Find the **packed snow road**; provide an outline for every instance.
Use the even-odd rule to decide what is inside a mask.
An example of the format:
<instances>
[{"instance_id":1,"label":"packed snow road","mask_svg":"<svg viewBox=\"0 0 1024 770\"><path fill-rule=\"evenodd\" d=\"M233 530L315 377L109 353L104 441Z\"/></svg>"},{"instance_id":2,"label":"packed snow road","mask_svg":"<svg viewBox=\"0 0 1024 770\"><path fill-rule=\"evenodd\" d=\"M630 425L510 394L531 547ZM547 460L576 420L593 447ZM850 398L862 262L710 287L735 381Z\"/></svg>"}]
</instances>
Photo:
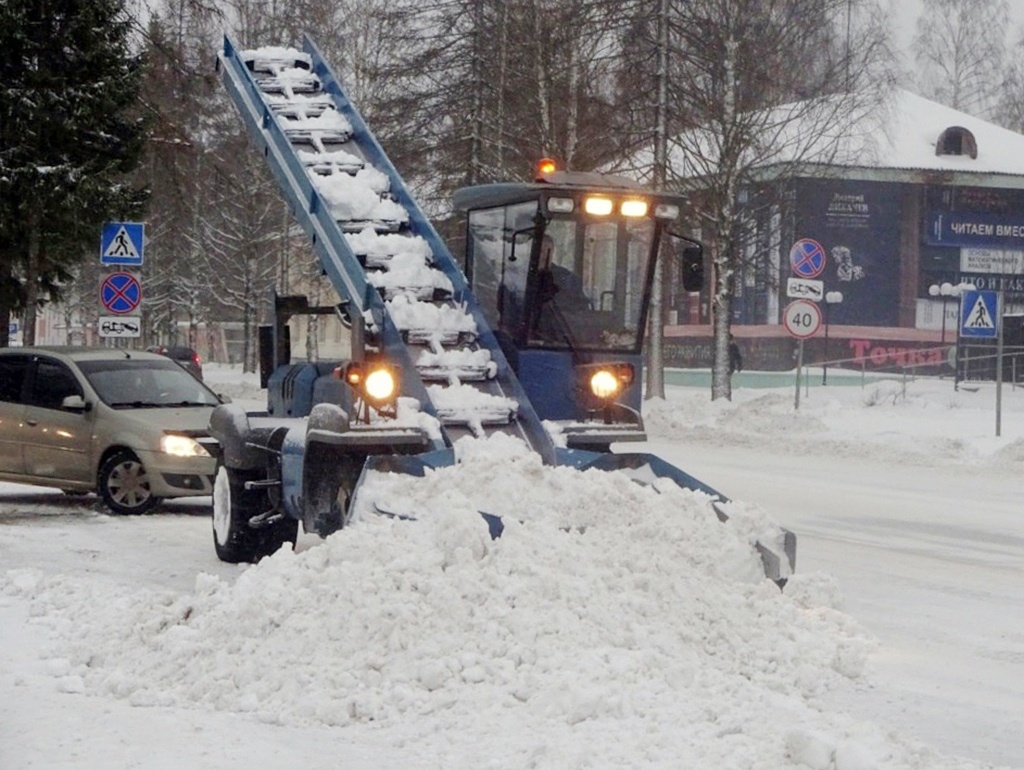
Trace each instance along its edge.
<instances>
[{"instance_id":1,"label":"packed snow road","mask_svg":"<svg viewBox=\"0 0 1024 770\"><path fill-rule=\"evenodd\" d=\"M966 402L951 409L945 387L927 409L861 410L862 397L793 419L783 400L757 396L747 404L707 407L705 393L683 403L677 416L651 415L655 438L647 448L745 503L753 504L798 534L798 573L786 595L811 599L804 617L759 589L737 588L657 557L668 530L627 525L602 544L609 521L582 533L520 531L493 548L452 519L430 536L427 525L394 529L399 538L340 546L301 539L298 557L249 568L218 563L212 548L207 498L174 501L154 516L107 517L93 501L15 485L0 485L0 651L0 768L311 768L433 767L803 767L839 769L1024 767L1024 518L1018 512L1024 484L1020 470L1024 407L1008 416L1003 444L961 436L930 460L931 433L966 433L980 422ZM327 691L303 658L345 641L353 609L368 625L389 625L377 654L344 661ZM194 651L212 656L243 697L229 710L206 701L205 681L177 684L175 672ZM331 727L333 690L363 691L351 707L375 710L380 718ZM254 681L244 664L273 648L286 653L295 638L304 645L280 672L264 666ZM535 640L516 654L526 678L492 663L508 658L523 633ZM359 557L368 582L344 594L349 557ZM305 601L323 576L331 583L326 611ZM481 603L480 579L496 579L502 603ZM453 613L416 614L419 600L431 597ZM83 665L54 652L57 645L96 656ZM310 704L324 709L310 725L289 721ZM674 592L643 574L649 566L669 582L683 581ZM886 418L879 435L857 437L877 416ZM280 630L297 622L307 636L276 638ZM446 559L446 578L420 568ZM514 636L494 635L520 612ZM109 671L101 690L90 680L94 669ZM229 628L256 620L256 631L231 634ZM991 453L961 461L963 446ZM436 546L441 550L421 561L413 555ZM127 693L150 676L155 687ZM565 677L577 665L589 675ZM865 646L856 627L874 638Z\"/></svg>"},{"instance_id":2,"label":"packed snow road","mask_svg":"<svg viewBox=\"0 0 1024 770\"><path fill-rule=\"evenodd\" d=\"M734 447L701 446L698 452L655 441L650 449L740 499L752 500L798 534L798 572L822 571L835 575L845 600L842 609L860 622L880 640L869 680L883 691L862 700L852 699L839 705L866 718L881 719L948 752L1024 768L1024 478L1000 472L986 472L975 467L926 467L821 455L791 456Z\"/></svg>"}]
</instances>

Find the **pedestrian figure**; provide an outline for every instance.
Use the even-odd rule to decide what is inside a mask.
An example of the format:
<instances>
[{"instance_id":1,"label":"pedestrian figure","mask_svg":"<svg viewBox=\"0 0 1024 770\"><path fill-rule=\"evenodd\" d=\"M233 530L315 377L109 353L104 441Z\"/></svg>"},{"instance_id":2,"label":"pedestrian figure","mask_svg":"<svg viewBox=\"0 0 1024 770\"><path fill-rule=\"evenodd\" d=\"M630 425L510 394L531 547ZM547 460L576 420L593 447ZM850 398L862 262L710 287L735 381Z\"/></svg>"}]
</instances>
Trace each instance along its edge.
<instances>
[{"instance_id":1,"label":"pedestrian figure","mask_svg":"<svg viewBox=\"0 0 1024 770\"><path fill-rule=\"evenodd\" d=\"M111 254L119 256L131 254L133 250L130 242L123 228L116 234L114 247L111 251Z\"/></svg>"},{"instance_id":2,"label":"pedestrian figure","mask_svg":"<svg viewBox=\"0 0 1024 770\"><path fill-rule=\"evenodd\" d=\"M728 346L729 368L729 372L730 376L734 373L742 371L742 355L733 335L730 333Z\"/></svg>"}]
</instances>

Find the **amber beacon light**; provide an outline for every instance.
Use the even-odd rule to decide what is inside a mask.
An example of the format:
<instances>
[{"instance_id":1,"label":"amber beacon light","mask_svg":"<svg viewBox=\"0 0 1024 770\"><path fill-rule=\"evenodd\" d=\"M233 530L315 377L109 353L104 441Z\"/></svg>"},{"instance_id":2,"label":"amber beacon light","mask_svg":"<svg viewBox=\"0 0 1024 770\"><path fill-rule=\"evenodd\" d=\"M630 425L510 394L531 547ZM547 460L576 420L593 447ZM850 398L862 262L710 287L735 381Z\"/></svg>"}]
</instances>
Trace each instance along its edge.
<instances>
[{"instance_id":1,"label":"amber beacon light","mask_svg":"<svg viewBox=\"0 0 1024 770\"><path fill-rule=\"evenodd\" d=\"M537 177L541 178L558 170L556 162L550 158L544 158L537 162Z\"/></svg>"}]
</instances>

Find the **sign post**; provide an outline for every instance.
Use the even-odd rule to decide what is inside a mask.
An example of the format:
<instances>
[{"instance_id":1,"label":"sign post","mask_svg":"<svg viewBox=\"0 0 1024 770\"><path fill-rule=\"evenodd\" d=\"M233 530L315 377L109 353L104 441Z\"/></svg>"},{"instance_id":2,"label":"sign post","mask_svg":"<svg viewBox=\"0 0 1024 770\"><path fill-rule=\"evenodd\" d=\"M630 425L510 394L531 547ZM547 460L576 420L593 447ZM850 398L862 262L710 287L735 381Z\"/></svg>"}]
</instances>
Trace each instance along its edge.
<instances>
[{"instance_id":1,"label":"sign post","mask_svg":"<svg viewBox=\"0 0 1024 770\"><path fill-rule=\"evenodd\" d=\"M797 353L796 384L795 409L799 410L800 394L800 380L803 364L804 340L813 336L819 331L822 319L821 309L815 303L808 300L800 299L792 302L785 308L783 315L783 322L787 331L798 340Z\"/></svg>"},{"instance_id":2,"label":"sign post","mask_svg":"<svg viewBox=\"0 0 1024 770\"><path fill-rule=\"evenodd\" d=\"M1003 291L999 290L997 297L997 312L996 316L997 330L996 387L996 412L995 433L996 437L1001 437L1001 412L1004 346L1003 323L1003 304L1004 300Z\"/></svg>"},{"instance_id":3,"label":"sign post","mask_svg":"<svg viewBox=\"0 0 1024 770\"><path fill-rule=\"evenodd\" d=\"M822 378L822 386L827 385L828 358L829 328L830 305L842 303L843 299L842 293L838 291L830 291L824 296L825 304L825 315L824 356Z\"/></svg>"}]
</instances>

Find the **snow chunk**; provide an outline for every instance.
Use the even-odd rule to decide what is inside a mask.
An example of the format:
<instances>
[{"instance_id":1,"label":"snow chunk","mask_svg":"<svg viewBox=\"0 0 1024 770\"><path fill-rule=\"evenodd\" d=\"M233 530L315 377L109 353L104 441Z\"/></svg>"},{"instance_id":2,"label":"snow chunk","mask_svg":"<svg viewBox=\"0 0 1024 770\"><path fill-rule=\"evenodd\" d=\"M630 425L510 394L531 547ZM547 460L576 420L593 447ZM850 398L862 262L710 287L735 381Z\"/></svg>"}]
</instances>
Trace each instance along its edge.
<instances>
[{"instance_id":1,"label":"snow chunk","mask_svg":"<svg viewBox=\"0 0 1024 770\"><path fill-rule=\"evenodd\" d=\"M388 311L397 328L402 331L421 331L426 333L449 334L471 334L475 336L477 329L475 321L464 307L447 305L438 306L428 302L421 302L404 295L399 295L386 302Z\"/></svg>"},{"instance_id":2,"label":"snow chunk","mask_svg":"<svg viewBox=\"0 0 1024 770\"><path fill-rule=\"evenodd\" d=\"M338 174L326 176L311 173L310 177L327 204L333 217L341 221L378 220L382 221L407 222L409 217L408 212L399 204L391 200L381 198L381 191L374 187L379 186L380 178L371 172L366 175L367 169L363 169L354 177Z\"/></svg>"},{"instance_id":3,"label":"snow chunk","mask_svg":"<svg viewBox=\"0 0 1024 770\"><path fill-rule=\"evenodd\" d=\"M357 233L349 233L345 236L354 253L367 256L369 263L388 261L393 256L406 255L410 257L418 257L421 263L427 263L433 255L427 241L421 236L412 236L396 234L379 234L370 226Z\"/></svg>"}]
</instances>

